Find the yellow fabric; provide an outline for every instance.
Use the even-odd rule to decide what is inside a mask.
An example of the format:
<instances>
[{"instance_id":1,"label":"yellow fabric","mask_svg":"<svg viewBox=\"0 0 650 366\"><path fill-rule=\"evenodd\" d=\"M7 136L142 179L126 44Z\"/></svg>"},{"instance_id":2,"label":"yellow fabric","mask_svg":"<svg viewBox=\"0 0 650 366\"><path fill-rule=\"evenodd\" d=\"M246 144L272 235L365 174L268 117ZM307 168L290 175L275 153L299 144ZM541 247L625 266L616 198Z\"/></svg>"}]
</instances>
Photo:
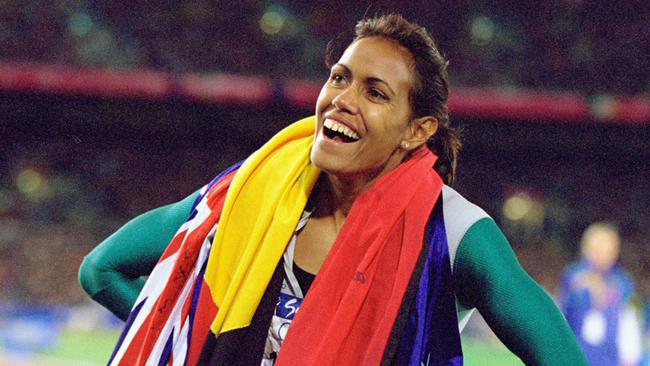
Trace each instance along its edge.
<instances>
[{"instance_id":1,"label":"yellow fabric","mask_svg":"<svg viewBox=\"0 0 650 366\"><path fill-rule=\"evenodd\" d=\"M293 124L281 131L245 161L236 174L228 191L204 277L218 310L210 329L216 334L248 326L287 244L293 233L320 172L310 161L310 155L316 118L308 117Z\"/></svg>"}]
</instances>

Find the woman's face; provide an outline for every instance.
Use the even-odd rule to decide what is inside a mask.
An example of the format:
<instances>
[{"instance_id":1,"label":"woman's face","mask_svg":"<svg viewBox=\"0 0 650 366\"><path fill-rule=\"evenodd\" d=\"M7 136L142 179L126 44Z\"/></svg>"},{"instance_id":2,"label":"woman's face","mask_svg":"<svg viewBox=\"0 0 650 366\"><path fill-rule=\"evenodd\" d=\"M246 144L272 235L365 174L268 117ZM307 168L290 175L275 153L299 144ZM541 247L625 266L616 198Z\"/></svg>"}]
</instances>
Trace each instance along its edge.
<instances>
[{"instance_id":1,"label":"woman's face","mask_svg":"<svg viewBox=\"0 0 650 366\"><path fill-rule=\"evenodd\" d=\"M410 136L409 120L411 113L409 94L414 83L414 75L410 66L413 61L409 51L393 41L380 37L369 37L355 41L346 50L338 62L332 67L329 78L321 90L316 106L316 127L311 157L312 162L323 171L343 178L364 175L371 179L381 175L399 165L407 152L400 148L400 142Z\"/></svg>"}]
</instances>

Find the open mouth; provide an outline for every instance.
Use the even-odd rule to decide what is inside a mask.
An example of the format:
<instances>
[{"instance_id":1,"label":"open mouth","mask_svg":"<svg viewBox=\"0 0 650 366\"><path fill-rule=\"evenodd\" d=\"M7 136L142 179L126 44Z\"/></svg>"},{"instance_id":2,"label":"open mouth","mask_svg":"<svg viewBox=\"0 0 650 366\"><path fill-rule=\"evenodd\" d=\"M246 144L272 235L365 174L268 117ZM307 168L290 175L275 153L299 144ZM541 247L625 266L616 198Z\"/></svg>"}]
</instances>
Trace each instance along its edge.
<instances>
[{"instance_id":1,"label":"open mouth","mask_svg":"<svg viewBox=\"0 0 650 366\"><path fill-rule=\"evenodd\" d=\"M354 131L348 127L333 120L329 119L325 119L323 126L323 132L326 137L335 141L339 141L345 143L357 142L360 138L358 134Z\"/></svg>"}]
</instances>

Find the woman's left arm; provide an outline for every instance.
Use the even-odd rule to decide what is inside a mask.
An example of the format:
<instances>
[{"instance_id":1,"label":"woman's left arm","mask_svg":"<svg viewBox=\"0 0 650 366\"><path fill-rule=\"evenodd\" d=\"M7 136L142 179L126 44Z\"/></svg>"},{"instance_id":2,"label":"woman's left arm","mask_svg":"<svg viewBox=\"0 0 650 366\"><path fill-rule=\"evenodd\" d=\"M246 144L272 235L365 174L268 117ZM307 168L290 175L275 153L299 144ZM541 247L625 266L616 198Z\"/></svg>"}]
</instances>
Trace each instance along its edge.
<instances>
[{"instance_id":1,"label":"woman's left arm","mask_svg":"<svg viewBox=\"0 0 650 366\"><path fill-rule=\"evenodd\" d=\"M461 240L454 262L454 278L457 297L462 304L469 307L476 307L489 325L502 342L528 365L587 365L587 361L581 351L576 339L563 316L548 295L522 268L504 235L491 218L484 218L473 224Z\"/></svg>"}]
</instances>

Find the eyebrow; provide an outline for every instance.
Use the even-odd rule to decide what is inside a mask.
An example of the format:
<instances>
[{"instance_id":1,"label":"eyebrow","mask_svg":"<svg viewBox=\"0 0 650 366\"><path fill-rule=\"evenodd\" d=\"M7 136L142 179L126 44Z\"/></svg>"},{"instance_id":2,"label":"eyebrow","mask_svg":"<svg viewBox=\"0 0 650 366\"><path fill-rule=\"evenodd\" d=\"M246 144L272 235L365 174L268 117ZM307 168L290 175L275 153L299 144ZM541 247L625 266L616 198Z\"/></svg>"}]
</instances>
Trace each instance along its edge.
<instances>
[{"instance_id":1,"label":"eyebrow","mask_svg":"<svg viewBox=\"0 0 650 366\"><path fill-rule=\"evenodd\" d=\"M397 95L394 91L386 81L380 78L371 76L371 77L366 77L365 82L369 84L383 84L389 91L393 95ZM344 64L340 63L336 63L333 67L342 67L344 70L344 74L347 76L351 76L352 74L351 70Z\"/></svg>"}]
</instances>

